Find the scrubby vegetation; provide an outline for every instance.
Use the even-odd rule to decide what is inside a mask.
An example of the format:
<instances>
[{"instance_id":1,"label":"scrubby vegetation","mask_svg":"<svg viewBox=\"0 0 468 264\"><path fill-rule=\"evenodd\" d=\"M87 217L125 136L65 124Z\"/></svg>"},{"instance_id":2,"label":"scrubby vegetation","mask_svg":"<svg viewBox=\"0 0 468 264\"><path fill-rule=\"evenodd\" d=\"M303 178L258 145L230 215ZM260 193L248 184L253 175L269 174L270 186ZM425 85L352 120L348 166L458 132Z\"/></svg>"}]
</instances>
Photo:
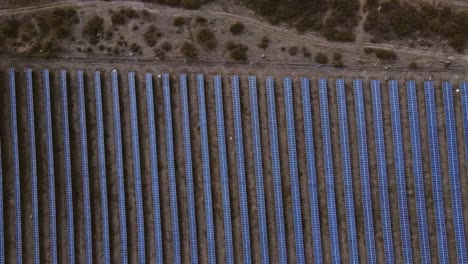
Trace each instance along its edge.
<instances>
[{"instance_id":1,"label":"scrubby vegetation","mask_svg":"<svg viewBox=\"0 0 468 264\"><path fill-rule=\"evenodd\" d=\"M355 35L354 30L357 25L359 21L358 13L360 6L358 0L334 0L330 2L330 6L331 12L327 19L326 19L322 28L323 35L330 40L347 42L355 40Z\"/></svg>"},{"instance_id":2,"label":"scrubby vegetation","mask_svg":"<svg viewBox=\"0 0 468 264\"><path fill-rule=\"evenodd\" d=\"M377 41L404 38L427 38L432 39L441 37L447 39L450 46L459 51L463 51L468 40L468 14L464 12L458 12L447 7L436 7L425 3L418 5L401 4L397 1L382 1L374 0L368 3L369 13L365 25L365 30L372 34Z\"/></svg>"},{"instance_id":3,"label":"scrubby vegetation","mask_svg":"<svg viewBox=\"0 0 468 264\"><path fill-rule=\"evenodd\" d=\"M162 34L158 28L154 25L150 25L144 33L144 40L146 45L150 47L154 47L162 35Z\"/></svg>"},{"instance_id":4,"label":"scrubby vegetation","mask_svg":"<svg viewBox=\"0 0 468 264\"><path fill-rule=\"evenodd\" d=\"M208 0L143 0L146 2L154 2L158 3L172 6L176 6L183 7L187 9L196 9L198 8Z\"/></svg>"},{"instance_id":5,"label":"scrubby vegetation","mask_svg":"<svg viewBox=\"0 0 468 264\"><path fill-rule=\"evenodd\" d=\"M180 50L181 54L186 58L189 59L193 59L197 57L198 51L194 43L190 42L184 42L181 47Z\"/></svg>"},{"instance_id":6,"label":"scrubby vegetation","mask_svg":"<svg viewBox=\"0 0 468 264\"><path fill-rule=\"evenodd\" d=\"M263 36L261 40L260 41L257 46L260 48L266 50L264 49L268 48L270 41L268 37L267 36Z\"/></svg>"},{"instance_id":7,"label":"scrubby vegetation","mask_svg":"<svg viewBox=\"0 0 468 264\"><path fill-rule=\"evenodd\" d=\"M328 62L328 58L326 54L322 53L317 53L315 57L315 61L320 64L327 64Z\"/></svg>"},{"instance_id":8,"label":"scrubby vegetation","mask_svg":"<svg viewBox=\"0 0 468 264\"><path fill-rule=\"evenodd\" d=\"M111 10L111 18L112 24L117 25L122 25L126 24L128 20L130 20L134 18L138 18L139 17L139 13L133 9L129 8L121 8L123 9L115 10Z\"/></svg>"},{"instance_id":9,"label":"scrubby vegetation","mask_svg":"<svg viewBox=\"0 0 468 264\"><path fill-rule=\"evenodd\" d=\"M173 21L173 25L177 27L181 27L187 23L185 22L187 22L185 17L176 16L178 17L174 17Z\"/></svg>"},{"instance_id":10,"label":"scrubby vegetation","mask_svg":"<svg viewBox=\"0 0 468 264\"><path fill-rule=\"evenodd\" d=\"M375 49L374 52L375 56L380 59L385 60L395 60L397 59L397 55L396 54L393 50L383 49Z\"/></svg>"},{"instance_id":11,"label":"scrubby vegetation","mask_svg":"<svg viewBox=\"0 0 468 264\"><path fill-rule=\"evenodd\" d=\"M226 44L226 48L229 53L229 55L232 60L239 61L246 61L248 57L247 56L248 47L241 43L237 43L230 41L229 40Z\"/></svg>"},{"instance_id":12,"label":"scrubby vegetation","mask_svg":"<svg viewBox=\"0 0 468 264\"><path fill-rule=\"evenodd\" d=\"M234 35L238 35L242 33L243 33L244 29L245 29L245 25L243 23L239 22L234 22L236 23L231 24L229 28L229 31Z\"/></svg>"},{"instance_id":13,"label":"scrubby vegetation","mask_svg":"<svg viewBox=\"0 0 468 264\"><path fill-rule=\"evenodd\" d=\"M202 46L208 49L212 49L216 48L217 44L217 41L215 35L210 29L204 28L198 31L195 36L197 43L198 43Z\"/></svg>"},{"instance_id":14,"label":"scrubby vegetation","mask_svg":"<svg viewBox=\"0 0 468 264\"><path fill-rule=\"evenodd\" d=\"M99 42L100 38L100 33L103 32L104 28L104 19L99 16L95 16L90 19L87 22L84 28L83 33L83 34L88 40L91 44L96 44Z\"/></svg>"}]
</instances>

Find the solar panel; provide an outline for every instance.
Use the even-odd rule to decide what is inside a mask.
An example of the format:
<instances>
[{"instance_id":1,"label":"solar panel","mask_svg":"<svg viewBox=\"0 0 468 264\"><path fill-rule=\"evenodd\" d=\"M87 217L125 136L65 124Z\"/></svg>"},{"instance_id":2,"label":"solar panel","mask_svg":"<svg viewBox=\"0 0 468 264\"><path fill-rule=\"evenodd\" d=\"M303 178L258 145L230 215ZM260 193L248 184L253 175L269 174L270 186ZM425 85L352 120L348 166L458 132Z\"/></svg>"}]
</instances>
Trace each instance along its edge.
<instances>
[{"instance_id":1,"label":"solar panel","mask_svg":"<svg viewBox=\"0 0 468 264\"><path fill-rule=\"evenodd\" d=\"M270 140L272 171L276 219L276 228L278 244L278 257L280 263L287 263L287 253L286 246L285 229L282 192L281 173L279 151L278 135L276 113L274 80L272 76L266 78L267 105L268 111L268 117ZM257 102L257 90L255 77L251 76L249 78L250 102L254 101Z\"/></svg>"},{"instance_id":2,"label":"solar panel","mask_svg":"<svg viewBox=\"0 0 468 264\"><path fill-rule=\"evenodd\" d=\"M151 185L152 189L154 231L155 247L155 259L156 263L161 264L163 263L163 255L161 223L160 200L159 193L160 191L159 184L157 148L155 114L154 100L153 83L152 81L153 77L151 73L146 73L145 76L146 87L148 127L149 139L150 157L149 155L150 163L150 167L152 183Z\"/></svg>"},{"instance_id":3,"label":"solar panel","mask_svg":"<svg viewBox=\"0 0 468 264\"><path fill-rule=\"evenodd\" d=\"M296 253L297 263L305 263L303 238L302 217L300 195L300 187L297 164L296 141L294 119L294 110L292 90L292 82L291 78L287 77L283 79L284 96L288 142L289 166L290 171L291 191L293 211L294 231L295 235Z\"/></svg>"},{"instance_id":4,"label":"solar panel","mask_svg":"<svg viewBox=\"0 0 468 264\"><path fill-rule=\"evenodd\" d=\"M202 74L196 76L198 92L199 114L200 135L202 158L202 169L204 185L205 203L205 210L207 234L207 240L209 244L208 249L208 253L211 261L215 260L215 242L213 218L212 196L211 185L210 165L209 148L208 129L206 113L205 99L204 78ZM221 152L224 145L220 143L219 151L221 156ZM223 161L220 156L220 163L227 163L225 156ZM219 173L227 175L227 164L226 166L226 170ZM218 131L219 129L219 120L218 122Z\"/></svg>"},{"instance_id":5,"label":"solar panel","mask_svg":"<svg viewBox=\"0 0 468 264\"><path fill-rule=\"evenodd\" d=\"M315 158L313 138L313 127L311 107L309 80L308 78L302 78L301 81L302 101L303 105L304 131L305 138L306 156L307 163L308 183L311 217L311 222L313 243L314 257L315 263L323 263L322 244L320 226L320 217L317 186L317 179L315 163Z\"/></svg>"},{"instance_id":6,"label":"solar panel","mask_svg":"<svg viewBox=\"0 0 468 264\"><path fill-rule=\"evenodd\" d=\"M453 221L455 235L458 263L468 263L463 216L463 211L460 181L457 147L457 140L455 118L453 106L453 92L451 82L442 82L445 116L446 136L448 159L448 164L450 179L450 185L452 205Z\"/></svg>"},{"instance_id":7,"label":"solar panel","mask_svg":"<svg viewBox=\"0 0 468 264\"><path fill-rule=\"evenodd\" d=\"M119 97L118 74L116 70L111 71L111 83L113 102L113 116L114 128L115 140L116 162L117 183L118 187L118 202L119 208L120 240L121 258L121 262L124 264L128 263L127 233L126 220L125 195L124 174L123 167L121 123L120 114L120 101Z\"/></svg>"},{"instance_id":8,"label":"solar panel","mask_svg":"<svg viewBox=\"0 0 468 264\"><path fill-rule=\"evenodd\" d=\"M354 80L353 82L354 86L356 121L359 154L362 197L364 216L364 221L366 241L367 257L367 261L370 263L376 263L375 240L373 223L372 200L368 162L367 138L364 102L362 87L362 80Z\"/></svg>"},{"instance_id":9,"label":"solar panel","mask_svg":"<svg viewBox=\"0 0 468 264\"><path fill-rule=\"evenodd\" d=\"M463 119L464 128L465 148L465 156L467 164L468 166L468 82L464 82L460 84L461 96L462 103Z\"/></svg>"},{"instance_id":10,"label":"solar panel","mask_svg":"<svg viewBox=\"0 0 468 264\"><path fill-rule=\"evenodd\" d=\"M166 73L162 75L163 92L164 100L165 117L166 131L166 145L168 168L169 187L170 197L171 215L172 229L173 251L173 262L177 264L181 262L180 241L179 228L178 209L177 205L178 201L177 196L176 177L175 172L174 151L173 140L172 115L171 108L171 95L169 79L169 74Z\"/></svg>"},{"instance_id":11,"label":"solar panel","mask_svg":"<svg viewBox=\"0 0 468 264\"><path fill-rule=\"evenodd\" d=\"M261 259L262 263L269 263L268 242L267 226L265 202L263 176L262 155L261 151L260 128L259 124L258 107L257 102L250 102L254 104L253 106L251 119L252 129L252 138L256 183L257 205L259 230L260 250ZM231 79L232 97L235 135L236 147L239 156L242 155L240 158L240 168L245 175L244 167L243 146L243 137L242 128L240 95L239 88L239 77L234 75Z\"/></svg>"},{"instance_id":12,"label":"solar panel","mask_svg":"<svg viewBox=\"0 0 468 264\"><path fill-rule=\"evenodd\" d=\"M351 263L359 263L359 259L355 218L355 210L353 190L353 182L349 144L349 138L348 123L345 88L345 84L343 79L338 79L336 82L336 88L338 108L341 149L343 181L344 189L346 210L347 228L348 235L349 261Z\"/></svg>"},{"instance_id":13,"label":"solar panel","mask_svg":"<svg viewBox=\"0 0 468 264\"><path fill-rule=\"evenodd\" d=\"M398 83L394 80L390 80L388 83L390 102L392 129L394 151L395 171L397 187L398 202L400 226L401 239L404 263L412 263L413 261L411 242L410 229L407 200L406 189L405 169L402 136L401 128L400 111L398 91Z\"/></svg>"},{"instance_id":14,"label":"solar panel","mask_svg":"<svg viewBox=\"0 0 468 264\"><path fill-rule=\"evenodd\" d=\"M181 74L179 77L180 94L182 118L183 134L183 139L185 163L186 184L187 204L189 227L190 250L191 258L191 263L198 263L197 231L194 188L192 166L192 152L190 133L189 107L188 103L187 84L187 78L185 74Z\"/></svg>"},{"instance_id":15,"label":"solar panel","mask_svg":"<svg viewBox=\"0 0 468 264\"><path fill-rule=\"evenodd\" d=\"M338 224L336 211L335 188L334 182L333 159L330 130L329 116L327 88L327 80L322 78L318 80L320 100L320 110L322 133L323 148L324 164L326 183L327 198L328 218L329 225L330 247L332 259L332 263L340 264L341 262L340 248L339 241Z\"/></svg>"},{"instance_id":16,"label":"solar panel","mask_svg":"<svg viewBox=\"0 0 468 264\"><path fill-rule=\"evenodd\" d=\"M13 172L14 180L15 212L15 221L16 261L20 263L22 262L22 237L21 214L21 193L20 186L21 182L20 175L20 163L19 156L18 139L17 118L16 95L15 68L9 68L9 79L10 101L11 130L12 139L13 159Z\"/></svg>"},{"instance_id":17,"label":"solar panel","mask_svg":"<svg viewBox=\"0 0 468 264\"><path fill-rule=\"evenodd\" d=\"M108 204L107 187L105 151L104 126L102 104L101 77L100 71L95 71L94 78L96 117L97 139L99 166L100 191L101 207L101 217L103 246L103 255L104 263L110 264L110 240L109 233Z\"/></svg>"},{"instance_id":18,"label":"solar panel","mask_svg":"<svg viewBox=\"0 0 468 264\"><path fill-rule=\"evenodd\" d=\"M249 222L248 207L247 184L245 176L245 169L242 126L242 122L240 118L240 112L236 112L236 109L233 109L234 119L235 141L236 148L237 172L239 193L241 226L242 232L243 247L244 263L251 263L251 256ZM218 121L224 123L222 93L221 78L219 75L214 78L215 86L216 109ZM234 94L233 99L234 101Z\"/></svg>"},{"instance_id":19,"label":"solar panel","mask_svg":"<svg viewBox=\"0 0 468 264\"><path fill-rule=\"evenodd\" d=\"M131 126L132 142L133 162L134 182L136 206L137 237L138 243L138 262L142 263L146 262L145 247L145 236L144 219L143 200L142 187L140 161L139 138L137 106L137 102L135 84L135 72L129 72L128 75L129 92L130 106L130 116Z\"/></svg>"},{"instance_id":20,"label":"solar panel","mask_svg":"<svg viewBox=\"0 0 468 264\"><path fill-rule=\"evenodd\" d=\"M90 197L89 180L88 157L87 138L86 113L84 83L83 71L77 71L78 91L78 98L80 126L80 133L81 155L81 166L83 190L83 206L84 210L85 242L85 255L86 263L92 263L92 239L91 206Z\"/></svg>"},{"instance_id":21,"label":"solar panel","mask_svg":"<svg viewBox=\"0 0 468 264\"><path fill-rule=\"evenodd\" d=\"M416 93L408 93L407 99L408 103L408 111L410 127L413 168L414 183L415 187L416 205L418 224L420 246L421 262L426 263L430 263L431 261L430 247L428 230L426 206L425 201L424 178L422 163L422 159L420 139L419 118ZM415 81L407 81L407 87L411 87L415 91Z\"/></svg>"},{"instance_id":22,"label":"solar panel","mask_svg":"<svg viewBox=\"0 0 468 264\"><path fill-rule=\"evenodd\" d=\"M33 258L33 263L40 263L40 253L39 248L40 244L39 231L39 219L38 206L37 167L36 143L35 134L34 104L33 92L32 75L32 70L29 68L25 70L26 78L27 107L28 124L29 134L30 171L31 183L31 192L32 222Z\"/></svg>"},{"instance_id":23,"label":"solar panel","mask_svg":"<svg viewBox=\"0 0 468 264\"><path fill-rule=\"evenodd\" d=\"M426 113L429 147L432 181L433 197L436 227L438 245L439 263L449 263L448 248L446 232L443 186L440 165L439 141L437 127L437 117L434 94L433 82L429 81L424 83L426 103ZM408 97L416 97L416 91L415 87L407 86Z\"/></svg>"},{"instance_id":24,"label":"solar panel","mask_svg":"<svg viewBox=\"0 0 468 264\"><path fill-rule=\"evenodd\" d=\"M394 252L392 235L391 216L388 189L388 182L386 166L385 144L384 127L382 117L381 88L379 80L372 80L371 82L373 115L374 125L375 144L376 152L377 168L379 180L379 189L381 213L383 238L384 242L385 263L394 263Z\"/></svg>"},{"instance_id":25,"label":"solar panel","mask_svg":"<svg viewBox=\"0 0 468 264\"><path fill-rule=\"evenodd\" d=\"M4 232L4 216L3 197L3 177L2 162L1 139L0 141L0 199L0 249L0 263L5 263L5 251Z\"/></svg>"},{"instance_id":26,"label":"solar panel","mask_svg":"<svg viewBox=\"0 0 468 264\"><path fill-rule=\"evenodd\" d=\"M74 223L73 196L72 182L71 171L70 143L69 120L68 112L67 79L67 74L66 70L60 70L60 87L62 110L63 141L64 162L65 178L66 200L67 213L68 233L68 253L69 263L75 263L75 257L74 234Z\"/></svg>"}]
</instances>

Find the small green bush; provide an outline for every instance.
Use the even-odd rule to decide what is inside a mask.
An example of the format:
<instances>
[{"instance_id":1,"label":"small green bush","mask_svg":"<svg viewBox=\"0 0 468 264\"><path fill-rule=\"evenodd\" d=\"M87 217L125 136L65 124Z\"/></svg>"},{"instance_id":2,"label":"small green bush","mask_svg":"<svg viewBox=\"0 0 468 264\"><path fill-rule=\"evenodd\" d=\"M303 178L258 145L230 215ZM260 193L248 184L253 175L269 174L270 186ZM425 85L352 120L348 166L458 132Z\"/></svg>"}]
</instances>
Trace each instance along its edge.
<instances>
[{"instance_id":1,"label":"small green bush","mask_svg":"<svg viewBox=\"0 0 468 264\"><path fill-rule=\"evenodd\" d=\"M293 56L297 55L298 49L297 47L290 47L288 50L288 54L291 56Z\"/></svg>"},{"instance_id":2,"label":"small green bush","mask_svg":"<svg viewBox=\"0 0 468 264\"><path fill-rule=\"evenodd\" d=\"M396 54L393 50L381 49L375 49L375 56L380 59L387 60L395 60L397 59L397 55Z\"/></svg>"},{"instance_id":3,"label":"small green bush","mask_svg":"<svg viewBox=\"0 0 468 264\"><path fill-rule=\"evenodd\" d=\"M158 28L154 25L152 25L148 27L144 34L144 40L146 45L150 47L154 47L159 39L162 35L162 34Z\"/></svg>"},{"instance_id":4,"label":"small green bush","mask_svg":"<svg viewBox=\"0 0 468 264\"><path fill-rule=\"evenodd\" d=\"M342 60L342 54L338 52L334 52L333 55L333 60L338 61Z\"/></svg>"},{"instance_id":5,"label":"small green bush","mask_svg":"<svg viewBox=\"0 0 468 264\"><path fill-rule=\"evenodd\" d=\"M0 23L0 37L3 38L12 39L16 37L18 32L18 28L19 22L14 19L9 19L9 20L3 23Z\"/></svg>"},{"instance_id":6,"label":"small green bush","mask_svg":"<svg viewBox=\"0 0 468 264\"><path fill-rule=\"evenodd\" d=\"M165 54L167 53L163 50L159 48L155 48L153 52L154 52L156 58L160 60L164 60L165 58Z\"/></svg>"},{"instance_id":7,"label":"small green bush","mask_svg":"<svg viewBox=\"0 0 468 264\"><path fill-rule=\"evenodd\" d=\"M216 47L217 43L214 33L210 30L206 28L205 28L203 29L202 29L197 32L195 38L196 36L197 43L209 49L212 49Z\"/></svg>"},{"instance_id":8,"label":"small green bush","mask_svg":"<svg viewBox=\"0 0 468 264\"><path fill-rule=\"evenodd\" d=\"M172 50L172 45L167 41L166 41L162 43L159 48L164 51L166 52L170 52L168 51Z\"/></svg>"},{"instance_id":9,"label":"small green bush","mask_svg":"<svg viewBox=\"0 0 468 264\"><path fill-rule=\"evenodd\" d=\"M240 22L235 22L237 23L232 24L229 29L232 34L234 35L238 35L242 33L243 33L244 29L245 29L245 25L244 24Z\"/></svg>"},{"instance_id":10,"label":"small green bush","mask_svg":"<svg viewBox=\"0 0 468 264\"><path fill-rule=\"evenodd\" d=\"M235 49L231 51L230 52L230 58L236 61L246 61L247 59L247 55L245 51L239 49Z\"/></svg>"},{"instance_id":11,"label":"small green bush","mask_svg":"<svg viewBox=\"0 0 468 264\"><path fill-rule=\"evenodd\" d=\"M411 61L413 62L410 62L409 67L411 69L417 69L418 67L417 63L415 61Z\"/></svg>"},{"instance_id":12,"label":"small green bush","mask_svg":"<svg viewBox=\"0 0 468 264\"><path fill-rule=\"evenodd\" d=\"M320 64L326 64L328 63L328 59L327 55L326 55L323 53L317 53L317 55L315 57L315 61Z\"/></svg>"},{"instance_id":13,"label":"small green bush","mask_svg":"<svg viewBox=\"0 0 468 264\"><path fill-rule=\"evenodd\" d=\"M194 44L195 43L189 42L184 42L181 47L180 50L180 51L185 58L189 59L193 59L197 57L198 50Z\"/></svg>"},{"instance_id":14,"label":"small green bush","mask_svg":"<svg viewBox=\"0 0 468 264\"><path fill-rule=\"evenodd\" d=\"M202 25L206 24L208 20L206 20L208 19L202 16L198 16L195 18L195 22Z\"/></svg>"},{"instance_id":15,"label":"small green bush","mask_svg":"<svg viewBox=\"0 0 468 264\"><path fill-rule=\"evenodd\" d=\"M270 41L268 37L267 36L263 36L261 40L257 46L260 48L265 50L269 45Z\"/></svg>"},{"instance_id":16,"label":"small green bush","mask_svg":"<svg viewBox=\"0 0 468 264\"><path fill-rule=\"evenodd\" d=\"M94 16L89 20L88 21L85 26L83 32L83 34L88 40L91 44L96 44L99 42L100 38L98 34L103 32L104 28L104 21L102 17L98 16Z\"/></svg>"},{"instance_id":17,"label":"small green bush","mask_svg":"<svg viewBox=\"0 0 468 264\"><path fill-rule=\"evenodd\" d=\"M115 10L111 10L111 18L112 24L117 25L123 25L127 23L127 20L135 18L138 18L139 16L138 12L133 9L129 8L123 8L116 11Z\"/></svg>"},{"instance_id":18,"label":"small green bush","mask_svg":"<svg viewBox=\"0 0 468 264\"><path fill-rule=\"evenodd\" d=\"M178 16L173 19L173 25L177 27L181 27L185 25L187 21L186 22L186 18Z\"/></svg>"}]
</instances>

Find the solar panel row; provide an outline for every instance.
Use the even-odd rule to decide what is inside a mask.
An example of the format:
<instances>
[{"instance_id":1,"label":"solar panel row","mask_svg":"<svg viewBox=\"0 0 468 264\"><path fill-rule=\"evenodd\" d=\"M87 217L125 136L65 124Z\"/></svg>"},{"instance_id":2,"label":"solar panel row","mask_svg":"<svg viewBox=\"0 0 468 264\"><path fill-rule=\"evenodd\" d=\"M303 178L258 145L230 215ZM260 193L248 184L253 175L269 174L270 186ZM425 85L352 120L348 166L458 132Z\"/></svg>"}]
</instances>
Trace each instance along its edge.
<instances>
[{"instance_id":1,"label":"solar panel row","mask_svg":"<svg viewBox=\"0 0 468 264\"><path fill-rule=\"evenodd\" d=\"M359 259L355 218L355 210L353 188L353 182L349 144L348 118L347 113L346 97L345 84L343 79L338 79L336 82L336 89L338 109L340 140L342 163L342 169L346 211L347 231L348 239L349 259L350 263L359 263Z\"/></svg>"},{"instance_id":2,"label":"solar panel row","mask_svg":"<svg viewBox=\"0 0 468 264\"><path fill-rule=\"evenodd\" d=\"M181 74L179 77L180 94L182 118L183 134L184 155L185 161L186 186L187 204L189 227L190 248L191 260L192 263L198 263L197 229L196 219L195 204L194 185L193 181L192 162L192 152L190 133L189 107L188 103L187 84L187 78L185 74Z\"/></svg>"},{"instance_id":3,"label":"solar panel row","mask_svg":"<svg viewBox=\"0 0 468 264\"><path fill-rule=\"evenodd\" d=\"M79 116L80 134L81 156L81 169L83 189L83 206L84 210L85 244L85 257L86 263L92 263L92 240L91 205L89 182L88 153L88 149L86 120L86 108L85 101L84 80L83 71L77 71L78 93Z\"/></svg>"},{"instance_id":4,"label":"solar panel row","mask_svg":"<svg viewBox=\"0 0 468 264\"><path fill-rule=\"evenodd\" d=\"M252 142L256 184L257 209L258 213L259 236L260 244L260 254L262 263L269 263L270 261L268 249L268 237L266 213L264 190L262 156L260 133L260 128L258 112L258 103L256 100L251 107ZM236 137L236 143L238 138L241 144L243 144L242 139L242 122L241 101L239 89L239 77L234 75L231 79L232 81L232 98L234 122L234 126Z\"/></svg>"},{"instance_id":5,"label":"solar panel row","mask_svg":"<svg viewBox=\"0 0 468 264\"><path fill-rule=\"evenodd\" d=\"M320 229L320 217L317 186L317 179L315 163L315 158L313 136L313 125L310 96L310 83L308 78L304 78L301 80L302 100L303 106L304 128L305 141L307 165L308 181L308 185L311 215L311 222L313 242L314 259L316 263L323 263L321 232Z\"/></svg>"},{"instance_id":6,"label":"solar panel row","mask_svg":"<svg viewBox=\"0 0 468 264\"><path fill-rule=\"evenodd\" d=\"M131 127L132 141L133 163L134 182L135 194L136 209L137 231L137 235L138 245L137 249L138 253L138 263L146 263L145 244L145 239L144 216L143 204L142 183L141 179L140 156L139 131L138 128L137 102L135 84L135 72L129 72L128 75L129 95L130 103L130 113Z\"/></svg>"},{"instance_id":7,"label":"solar panel row","mask_svg":"<svg viewBox=\"0 0 468 264\"><path fill-rule=\"evenodd\" d=\"M208 126L206 110L205 90L204 83L204 76L200 74L196 76L198 92L200 137L201 141L202 165L202 169L204 186L205 202L205 211L207 235L209 261L215 261L215 241L213 217L212 196L210 166L209 148L208 131ZM225 171L220 172L227 176L227 160L225 154L221 161L222 150L225 150L224 142L219 141L220 163L225 164ZM224 119L223 115L220 120L217 113L218 130L220 130L220 121L224 127ZM224 128L223 130L223 136L224 134ZM219 103L217 99L217 103Z\"/></svg>"},{"instance_id":8,"label":"solar panel row","mask_svg":"<svg viewBox=\"0 0 468 264\"><path fill-rule=\"evenodd\" d=\"M172 119L171 100L171 95L169 78L169 74L166 73L162 75L162 79L164 102L165 121L166 129L166 146L168 169L169 189L171 212L172 233L173 247L173 263L179 264L181 261L180 241L179 226L178 209L177 205L178 201L177 196L177 187L175 169L174 153L173 136Z\"/></svg>"},{"instance_id":9,"label":"solar panel row","mask_svg":"<svg viewBox=\"0 0 468 264\"><path fill-rule=\"evenodd\" d=\"M440 164L440 158L439 141L437 127L437 115L435 107L435 101L433 87L433 82L426 82L424 83L426 106L426 115L428 135L430 162L432 179L433 197L436 226L439 259L440 263L449 263L448 248L446 230L443 187ZM416 87L408 86L407 89L408 97L416 97Z\"/></svg>"},{"instance_id":10,"label":"solar panel row","mask_svg":"<svg viewBox=\"0 0 468 264\"><path fill-rule=\"evenodd\" d=\"M158 264L163 264L163 255L161 223L160 198L159 194L160 190L159 185L157 147L156 133L155 112L154 102L153 81L153 77L151 73L146 73L145 76L146 89L148 126L150 155L151 186L152 192L153 215L154 227L155 253L155 262Z\"/></svg>"},{"instance_id":11,"label":"solar panel row","mask_svg":"<svg viewBox=\"0 0 468 264\"><path fill-rule=\"evenodd\" d=\"M460 84L460 89L461 93L463 122L464 128L465 148L465 156L467 165L468 167L468 82L464 82Z\"/></svg>"},{"instance_id":12,"label":"solar panel row","mask_svg":"<svg viewBox=\"0 0 468 264\"><path fill-rule=\"evenodd\" d=\"M286 245L285 230L283 204L282 189L281 175L279 151L278 136L276 113L275 95L275 91L273 77L270 76L266 78L267 105L268 111L268 117L270 140L272 171L274 193L277 236L278 244L278 254L280 263L287 263L287 256ZM249 80L250 100L252 105L252 99L256 99L257 95L257 89L255 79L253 76L249 76Z\"/></svg>"},{"instance_id":13,"label":"solar panel row","mask_svg":"<svg viewBox=\"0 0 468 264\"><path fill-rule=\"evenodd\" d=\"M386 163L385 146L384 127L382 117L382 112L381 91L380 82L377 80L371 80L372 102L374 126L375 145L376 151L377 169L379 180L379 189L381 213L383 238L384 242L385 263L393 263L395 262L392 234L391 218L389 197L388 190L388 183Z\"/></svg>"},{"instance_id":14,"label":"solar panel row","mask_svg":"<svg viewBox=\"0 0 468 264\"><path fill-rule=\"evenodd\" d=\"M419 120L419 116L417 102L417 97L408 96L407 100L408 104L408 111L410 127L411 148L412 154L414 183L415 187L416 205L418 224L420 247L421 262L426 263L430 263L431 259L428 229L426 207L425 200L424 179L422 163L422 157L420 139ZM415 87L415 81L407 81L407 87Z\"/></svg>"},{"instance_id":15,"label":"solar panel row","mask_svg":"<svg viewBox=\"0 0 468 264\"><path fill-rule=\"evenodd\" d=\"M39 230L38 193L38 189L37 185L38 181L37 176L37 165L36 144L35 129L34 106L33 90L32 77L32 71L29 67L25 70L26 78L27 108L28 123L29 135L29 143L30 165L31 189L32 225L33 259L33 263L40 263L40 253L39 249L40 245Z\"/></svg>"},{"instance_id":16,"label":"solar panel row","mask_svg":"<svg viewBox=\"0 0 468 264\"><path fill-rule=\"evenodd\" d=\"M105 264L110 264L110 248L109 225L109 220L108 216L109 212L108 205L107 186L106 165L104 133L104 126L102 105L103 103L102 97L101 82L101 75L100 71L95 71L94 76L95 99L96 115L97 143L98 150L99 168L100 191L101 207L101 215L103 258Z\"/></svg>"},{"instance_id":17,"label":"solar panel row","mask_svg":"<svg viewBox=\"0 0 468 264\"><path fill-rule=\"evenodd\" d=\"M443 82L442 85L445 116L446 136L448 159L448 164L450 180L450 187L452 204L453 224L454 226L458 263L468 263L464 225L463 210L460 181L458 158L456 129L455 118L453 106L453 92L451 83L447 82Z\"/></svg>"},{"instance_id":18,"label":"solar panel row","mask_svg":"<svg viewBox=\"0 0 468 264\"><path fill-rule=\"evenodd\" d=\"M362 195L362 201L364 209L364 220L366 241L367 257L367 263L376 263L375 240L373 222L372 204L371 200L372 200L368 162L367 140L365 115L363 90L362 84L362 80L353 80L354 87L356 122L358 138L359 159Z\"/></svg>"},{"instance_id":19,"label":"solar panel row","mask_svg":"<svg viewBox=\"0 0 468 264\"><path fill-rule=\"evenodd\" d=\"M62 118L63 142L64 163L65 179L66 205L68 229L68 259L69 263L75 263L75 253L74 230L74 218L73 197L71 164L70 135L69 126L68 103L67 78L67 74L66 70L60 70L60 87Z\"/></svg>"},{"instance_id":20,"label":"solar panel row","mask_svg":"<svg viewBox=\"0 0 468 264\"><path fill-rule=\"evenodd\" d=\"M10 68L8 72L9 76L10 107L11 128L11 132L12 140L11 140L13 152L12 154L13 162L14 191L15 201L15 238L16 260L18 263L22 263L22 237L21 214L21 190L20 186L21 182L20 175L20 170L18 140L17 114L16 99L16 89L15 72L14 68Z\"/></svg>"},{"instance_id":21,"label":"solar panel row","mask_svg":"<svg viewBox=\"0 0 468 264\"><path fill-rule=\"evenodd\" d=\"M296 253L296 259L297 263L305 263L305 259L303 239L302 217L301 206L300 187L297 164L296 142L294 118L294 111L292 89L292 79L288 77L283 79L284 98L286 117L286 123L288 143L289 168L290 174L291 190L293 213L294 229Z\"/></svg>"},{"instance_id":22,"label":"solar panel row","mask_svg":"<svg viewBox=\"0 0 468 264\"><path fill-rule=\"evenodd\" d=\"M398 89L398 83L394 80L390 80L388 83L390 102L391 116L394 151L395 170L397 187L398 202L400 226L401 239L403 254L403 259L405 263L413 263L413 257L411 243L410 228L408 212L407 197L406 190L405 169L403 147L401 127L400 112Z\"/></svg>"},{"instance_id":23,"label":"solar panel row","mask_svg":"<svg viewBox=\"0 0 468 264\"><path fill-rule=\"evenodd\" d=\"M322 78L318 80L319 89L320 111L322 132L323 150L325 173L326 182L327 200L329 230L331 254L332 258L332 263L337 264L341 263L340 247L339 242L338 224L336 208L335 187L334 180L333 159L330 127L329 118L328 93L327 79Z\"/></svg>"},{"instance_id":24,"label":"solar panel row","mask_svg":"<svg viewBox=\"0 0 468 264\"><path fill-rule=\"evenodd\" d=\"M128 263L128 258L126 217L125 196L124 173L122 150L122 134L120 114L120 101L119 97L118 74L116 70L111 71L111 83L113 112L114 134L115 139L116 163L116 172L117 180L118 196L119 218L119 230L121 261L124 264Z\"/></svg>"}]
</instances>

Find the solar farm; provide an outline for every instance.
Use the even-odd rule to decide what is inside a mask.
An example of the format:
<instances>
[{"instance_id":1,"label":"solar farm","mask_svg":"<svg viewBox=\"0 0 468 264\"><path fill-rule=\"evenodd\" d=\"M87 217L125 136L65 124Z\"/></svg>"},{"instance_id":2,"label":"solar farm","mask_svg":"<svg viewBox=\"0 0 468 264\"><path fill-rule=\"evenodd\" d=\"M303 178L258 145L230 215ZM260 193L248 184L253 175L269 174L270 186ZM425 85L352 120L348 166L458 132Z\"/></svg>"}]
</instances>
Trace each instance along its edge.
<instances>
[{"instance_id":1,"label":"solar farm","mask_svg":"<svg viewBox=\"0 0 468 264\"><path fill-rule=\"evenodd\" d=\"M36 69L19 67L2 69L0 84L0 259L1 263L316 263L468 263L466 239L468 230L468 82L437 80L342 78L240 74L179 73L112 70L90 70Z\"/></svg>"}]
</instances>

